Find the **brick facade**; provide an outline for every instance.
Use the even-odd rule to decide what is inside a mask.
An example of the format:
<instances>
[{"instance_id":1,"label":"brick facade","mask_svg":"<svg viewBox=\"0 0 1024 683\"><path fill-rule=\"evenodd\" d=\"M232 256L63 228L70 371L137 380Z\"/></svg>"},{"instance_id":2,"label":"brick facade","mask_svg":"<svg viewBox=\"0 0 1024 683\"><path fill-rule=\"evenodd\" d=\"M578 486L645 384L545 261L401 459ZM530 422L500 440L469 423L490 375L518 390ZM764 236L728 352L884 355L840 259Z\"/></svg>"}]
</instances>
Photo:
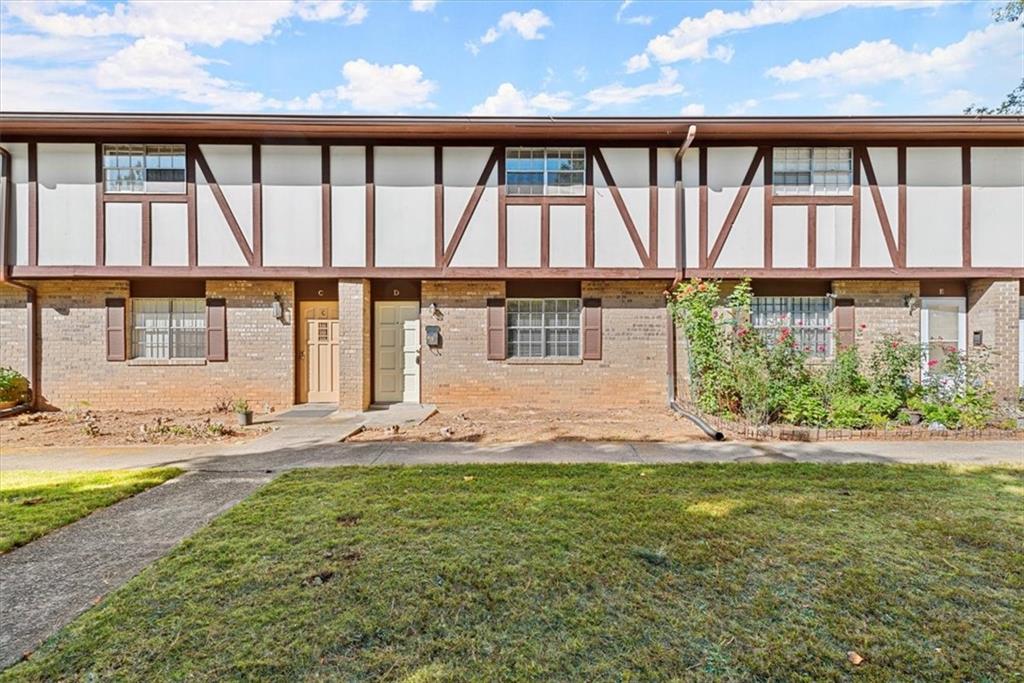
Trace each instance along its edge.
<instances>
[{"instance_id":1,"label":"brick facade","mask_svg":"<svg viewBox=\"0 0 1024 683\"><path fill-rule=\"evenodd\" d=\"M920 297L920 283L915 280L838 280L832 282L832 291L838 298L853 299L855 309L856 345L862 361L866 363L876 342L887 334L898 334L907 342L916 343L920 340L920 306L913 304Z\"/></svg>"},{"instance_id":2,"label":"brick facade","mask_svg":"<svg viewBox=\"0 0 1024 683\"><path fill-rule=\"evenodd\" d=\"M364 279L339 280L338 291L340 327L339 348L339 408L348 411L359 411L367 409L371 402L371 281Z\"/></svg>"},{"instance_id":3,"label":"brick facade","mask_svg":"<svg viewBox=\"0 0 1024 683\"><path fill-rule=\"evenodd\" d=\"M976 331L981 333L983 345L988 349L989 377L998 396L1004 399L1013 399L1018 393L1019 333L1019 312L1020 280L1008 280L978 279L968 282L967 301L967 332L968 354L975 350L973 339Z\"/></svg>"},{"instance_id":4,"label":"brick facade","mask_svg":"<svg viewBox=\"0 0 1024 683\"><path fill-rule=\"evenodd\" d=\"M226 398L244 397L257 411L291 406L294 395L294 327L273 317L272 303L277 293L288 310L293 307L293 286L291 282L260 281L207 281L206 296L226 299L228 362L189 361L179 364L132 361L106 362L105 339L105 298L130 296L128 281L45 281L39 283L41 388L44 404L58 408L207 408Z\"/></svg>"},{"instance_id":5,"label":"brick facade","mask_svg":"<svg viewBox=\"0 0 1024 683\"><path fill-rule=\"evenodd\" d=\"M583 406L621 406L662 407L666 399L666 335L664 295L667 282L633 281L584 281L581 285L582 297L602 299L602 359L554 363L541 361L525 362L514 359L500 361L486 360L486 299L505 297L505 286L503 281L424 281L422 286L421 323L441 326L442 348L422 350L422 393L424 402L447 406ZM427 310L434 302L443 318L438 320Z\"/></svg>"},{"instance_id":6,"label":"brick facade","mask_svg":"<svg viewBox=\"0 0 1024 683\"><path fill-rule=\"evenodd\" d=\"M27 294L24 290L8 285L0 285L0 367L10 367L28 377L27 356L26 352L28 315L27 310Z\"/></svg>"}]
</instances>

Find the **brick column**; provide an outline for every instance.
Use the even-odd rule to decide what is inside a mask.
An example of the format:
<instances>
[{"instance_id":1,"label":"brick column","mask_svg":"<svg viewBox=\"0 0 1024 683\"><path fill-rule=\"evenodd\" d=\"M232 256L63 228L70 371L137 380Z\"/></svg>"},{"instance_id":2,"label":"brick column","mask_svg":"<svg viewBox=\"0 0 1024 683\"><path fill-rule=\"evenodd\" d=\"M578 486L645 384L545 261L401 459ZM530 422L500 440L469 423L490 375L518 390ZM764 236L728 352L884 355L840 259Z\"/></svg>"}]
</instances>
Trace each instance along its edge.
<instances>
[{"instance_id":1,"label":"brick column","mask_svg":"<svg viewBox=\"0 0 1024 683\"><path fill-rule=\"evenodd\" d=\"M371 402L371 355L373 351L371 344L371 285L368 279L341 279L338 283L339 318L340 322L339 353L339 408L343 410L359 411L366 410Z\"/></svg>"},{"instance_id":2,"label":"brick column","mask_svg":"<svg viewBox=\"0 0 1024 683\"><path fill-rule=\"evenodd\" d=\"M1018 326L1020 285L1018 280L979 279L970 281L968 285L967 310L967 333L968 355L978 352L974 344L974 332L981 332L982 344L988 349L990 369L989 377L999 398L1009 400L1015 398L1018 390L1019 334Z\"/></svg>"}]
</instances>

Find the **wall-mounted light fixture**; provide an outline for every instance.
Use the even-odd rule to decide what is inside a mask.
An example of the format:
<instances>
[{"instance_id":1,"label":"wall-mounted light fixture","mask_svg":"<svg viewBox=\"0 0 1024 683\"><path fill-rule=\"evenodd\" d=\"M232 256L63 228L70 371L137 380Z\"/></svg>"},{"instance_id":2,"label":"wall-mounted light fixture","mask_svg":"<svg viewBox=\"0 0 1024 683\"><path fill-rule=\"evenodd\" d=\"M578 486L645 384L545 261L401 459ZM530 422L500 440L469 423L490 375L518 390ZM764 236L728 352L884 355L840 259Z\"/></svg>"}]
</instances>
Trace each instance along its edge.
<instances>
[{"instance_id":1,"label":"wall-mounted light fixture","mask_svg":"<svg viewBox=\"0 0 1024 683\"><path fill-rule=\"evenodd\" d=\"M275 293L273 296L272 310L274 318L280 321L282 321L284 317L284 307L279 294Z\"/></svg>"},{"instance_id":2,"label":"wall-mounted light fixture","mask_svg":"<svg viewBox=\"0 0 1024 683\"><path fill-rule=\"evenodd\" d=\"M432 317L438 320L443 320L444 316L435 303L433 302L429 304L428 309L429 312Z\"/></svg>"},{"instance_id":3,"label":"wall-mounted light fixture","mask_svg":"<svg viewBox=\"0 0 1024 683\"><path fill-rule=\"evenodd\" d=\"M903 296L903 302L905 307L912 309L917 305L918 301L917 296L910 294Z\"/></svg>"}]
</instances>

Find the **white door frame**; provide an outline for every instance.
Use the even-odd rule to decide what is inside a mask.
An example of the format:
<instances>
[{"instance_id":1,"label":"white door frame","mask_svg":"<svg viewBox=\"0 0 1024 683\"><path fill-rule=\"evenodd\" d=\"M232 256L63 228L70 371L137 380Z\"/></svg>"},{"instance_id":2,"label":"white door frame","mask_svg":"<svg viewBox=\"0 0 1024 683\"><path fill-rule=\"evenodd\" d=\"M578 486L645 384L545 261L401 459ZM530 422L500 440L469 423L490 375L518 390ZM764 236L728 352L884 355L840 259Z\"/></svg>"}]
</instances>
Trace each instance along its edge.
<instances>
[{"instance_id":1,"label":"white door frame","mask_svg":"<svg viewBox=\"0 0 1024 683\"><path fill-rule=\"evenodd\" d=\"M420 402L421 383L420 360L420 303L414 300L402 301L375 301L373 312L374 320L373 325L374 337L372 350L374 361L373 403ZM382 311L395 310L395 321L391 323L392 346L391 351L395 365L391 370L395 375L393 379L397 384L392 392L385 392L382 383ZM415 343L406 345L406 336L413 332L415 326ZM415 363L415 372L409 372L406 366L410 362Z\"/></svg>"},{"instance_id":2,"label":"white door frame","mask_svg":"<svg viewBox=\"0 0 1024 683\"><path fill-rule=\"evenodd\" d=\"M966 352L967 344L966 297L922 297L920 315L920 342L922 346L922 378L927 377L929 356L929 319L928 310L929 304L957 304L958 314L957 349L961 352Z\"/></svg>"}]
</instances>

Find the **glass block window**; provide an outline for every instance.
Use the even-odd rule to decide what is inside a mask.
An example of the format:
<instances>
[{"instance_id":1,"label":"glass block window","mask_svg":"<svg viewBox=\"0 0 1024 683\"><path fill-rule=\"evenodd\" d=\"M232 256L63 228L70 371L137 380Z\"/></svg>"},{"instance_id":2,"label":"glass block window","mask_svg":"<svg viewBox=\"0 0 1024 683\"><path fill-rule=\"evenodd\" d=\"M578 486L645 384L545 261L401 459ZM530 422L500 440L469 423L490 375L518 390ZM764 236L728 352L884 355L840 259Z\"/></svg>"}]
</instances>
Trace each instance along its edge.
<instances>
[{"instance_id":1,"label":"glass block window","mask_svg":"<svg viewBox=\"0 0 1024 683\"><path fill-rule=\"evenodd\" d=\"M782 337L792 337L798 348L812 356L825 358L832 354L833 336L831 327L832 303L828 297L760 297L756 296L752 298L751 315L751 322L769 347L778 343Z\"/></svg>"},{"instance_id":2,"label":"glass block window","mask_svg":"<svg viewBox=\"0 0 1024 683\"><path fill-rule=\"evenodd\" d=\"M577 298L523 299L507 299L506 304L507 328L507 355L511 358L541 358L545 357L566 358L579 358L580 351L581 300Z\"/></svg>"},{"instance_id":3,"label":"glass block window","mask_svg":"<svg viewBox=\"0 0 1024 683\"><path fill-rule=\"evenodd\" d=\"M186 150L185 145L161 145L118 144L103 146L103 160L105 184L106 191L112 193L162 193L181 194L186 192L185 182Z\"/></svg>"},{"instance_id":4,"label":"glass block window","mask_svg":"<svg viewBox=\"0 0 1024 683\"><path fill-rule=\"evenodd\" d=\"M774 195L848 195L852 193L853 171L853 161L852 148L848 147L788 147L773 149L773 179Z\"/></svg>"},{"instance_id":5,"label":"glass block window","mask_svg":"<svg viewBox=\"0 0 1024 683\"><path fill-rule=\"evenodd\" d=\"M581 196L585 194L585 152L583 148L550 149L542 148L509 148L506 152L506 190L508 195L558 195Z\"/></svg>"},{"instance_id":6,"label":"glass block window","mask_svg":"<svg viewBox=\"0 0 1024 683\"><path fill-rule=\"evenodd\" d=\"M206 319L205 300L200 298L134 298L132 302L132 346L134 358L159 359L184 358L202 358L206 356L205 343Z\"/></svg>"}]
</instances>

